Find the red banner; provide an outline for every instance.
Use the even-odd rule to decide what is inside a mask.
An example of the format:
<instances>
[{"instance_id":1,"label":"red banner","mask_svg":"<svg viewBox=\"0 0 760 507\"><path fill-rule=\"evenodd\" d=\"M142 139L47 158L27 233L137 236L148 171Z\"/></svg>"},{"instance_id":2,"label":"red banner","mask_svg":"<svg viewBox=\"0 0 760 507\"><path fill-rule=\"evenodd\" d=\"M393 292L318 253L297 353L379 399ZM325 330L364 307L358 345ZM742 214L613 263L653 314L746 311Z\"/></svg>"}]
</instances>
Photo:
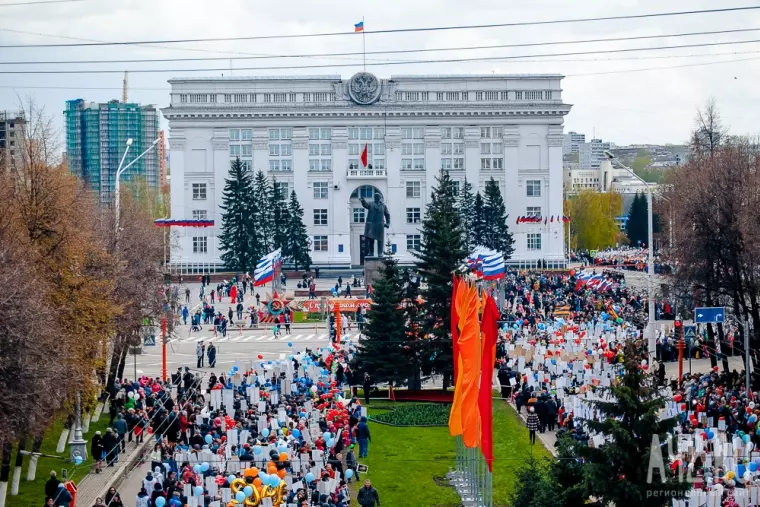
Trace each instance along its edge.
<instances>
[{"instance_id":1,"label":"red banner","mask_svg":"<svg viewBox=\"0 0 760 507\"><path fill-rule=\"evenodd\" d=\"M360 308L368 308L371 303L369 299L330 299L328 305L330 311L334 310L336 303L339 307L341 312L355 312ZM304 312L321 312L321 301L317 299L303 301L303 308Z\"/></svg>"}]
</instances>

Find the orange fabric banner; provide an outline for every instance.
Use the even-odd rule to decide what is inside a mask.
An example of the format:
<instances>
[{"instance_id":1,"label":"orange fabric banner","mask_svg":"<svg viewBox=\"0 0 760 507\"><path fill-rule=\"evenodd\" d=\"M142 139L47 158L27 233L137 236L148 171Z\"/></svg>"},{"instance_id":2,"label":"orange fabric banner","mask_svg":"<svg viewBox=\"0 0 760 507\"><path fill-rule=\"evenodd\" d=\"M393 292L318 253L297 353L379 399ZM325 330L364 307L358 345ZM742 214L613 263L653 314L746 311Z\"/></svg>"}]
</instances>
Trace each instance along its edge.
<instances>
[{"instance_id":1,"label":"orange fabric banner","mask_svg":"<svg viewBox=\"0 0 760 507\"><path fill-rule=\"evenodd\" d=\"M465 290L466 294L458 311L460 318L460 335L458 341L461 360L460 376L461 380L461 417L462 433L465 446L469 448L478 447L480 435L480 416L478 408L478 394L481 369L481 346L480 325L478 313L479 307L479 299L476 287L468 283Z\"/></svg>"},{"instance_id":2,"label":"orange fabric banner","mask_svg":"<svg viewBox=\"0 0 760 507\"><path fill-rule=\"evenodd\" d=\"M467 286L459 277L454 277L454 291L452 295L452 306L451 310L452 318L452 336L454 355L455 387L455 392L449 419L449 431L451 436L462 435L461 411L462 405L462 376L458 373L462 370L458 341L459 335L460 313Z\"/></svg>"},{"instance_id":3,"label":"orange fabric banner","mask_svg":"<svg viewBox=\"0 0 760 507\"><path fill-rule=\"evenodd\" d=\"M498 326L499 312L495 302L490 295L485 300L481 326L483 334L480 383L478 397L478 406L481 424L480 445L481 451L488 465L489 471L492 471L493 457L493 437L492 388L492 380L496 355L496 346L498 334Z\"/></svg>"}]
</instances>

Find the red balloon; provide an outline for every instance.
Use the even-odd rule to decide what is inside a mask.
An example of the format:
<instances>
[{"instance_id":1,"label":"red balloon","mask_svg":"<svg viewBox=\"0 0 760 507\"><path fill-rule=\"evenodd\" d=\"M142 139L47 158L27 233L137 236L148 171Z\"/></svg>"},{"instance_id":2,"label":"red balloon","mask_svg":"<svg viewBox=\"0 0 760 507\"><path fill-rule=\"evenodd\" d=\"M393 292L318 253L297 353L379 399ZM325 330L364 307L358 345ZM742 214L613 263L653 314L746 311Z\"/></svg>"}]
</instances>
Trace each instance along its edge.
<instances>
[{"instance_id":1,"label":"red balloon","mask_svg":"<svg viewBox=\"0 0 760 507\"><path fill-rule=\"evenodd\" d=\"M680 402L682 399L682 395L680 394L676 394L675 396L674 394L673 400L676 402Z\"/></svg>"},{"instance_id":2,"label":"red balloon","mask_svg":"<svg viewBox=\"0 0 760 507\"><path fill-rule=\"evenodd\" d=\"M263 359L263 355L262 354L258 354L257 357L259 359Z\"/></svg>"},{"instance_id":3,"label":"red balloon","mask_svg":"<svg viewBox=\"0 0 760 507\"><path fill-rule=\"evenodd\" d=\"M574 269L571 269L569 273L571 277L572 276L575 276L576 272Z\"/></svg>"}]
</instances>

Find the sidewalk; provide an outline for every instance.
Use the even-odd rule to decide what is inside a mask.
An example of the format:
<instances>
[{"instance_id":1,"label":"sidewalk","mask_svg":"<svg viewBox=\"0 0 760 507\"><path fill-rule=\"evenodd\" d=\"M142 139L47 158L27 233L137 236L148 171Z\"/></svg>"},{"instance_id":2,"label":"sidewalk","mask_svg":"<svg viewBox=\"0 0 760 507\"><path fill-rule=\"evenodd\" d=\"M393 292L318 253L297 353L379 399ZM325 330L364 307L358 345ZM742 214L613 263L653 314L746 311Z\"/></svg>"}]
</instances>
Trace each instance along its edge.
<instances>
[{"instance_id":1,"label":"sidewalk","mask_svg":"<svg viewBox=\"0 0 760 507\"><path fill-rule=\"evenodd\" d=\"M92 471L77 483L78 490L76 500L77 506L88 507L94 505L97 498L102 498L111 487L118 487L129 472L139 463L141 455L148 450L151 443L155 441L152 435L147 435L143 443L127 442L126 451L120 454L118 463L113 467L103 466L102 472L98 474ZM122 497L122 501L129 506L132 499L127 499Z\"/></svg>"}]
</instances>

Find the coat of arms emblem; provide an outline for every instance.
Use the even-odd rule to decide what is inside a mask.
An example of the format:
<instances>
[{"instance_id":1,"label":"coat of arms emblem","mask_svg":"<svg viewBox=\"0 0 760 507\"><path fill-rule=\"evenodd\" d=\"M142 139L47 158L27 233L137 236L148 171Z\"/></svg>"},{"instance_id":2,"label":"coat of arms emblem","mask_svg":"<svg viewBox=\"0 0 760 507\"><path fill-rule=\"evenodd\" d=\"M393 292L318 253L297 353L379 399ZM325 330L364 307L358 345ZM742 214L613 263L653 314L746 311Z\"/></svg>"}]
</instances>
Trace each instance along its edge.
<instances>
[{"instance_id":1,"label":"coat of arms emblem","mask_svg":"<svg viewBox=\"0 0 760 507\"><path fill-rule=\"evenodd\" d=\"M379 97L381 89L379 80L372 74L365 72L359 72L352 77L349 83L348 88L349 95L354 102L361 105L368 105L374 103Z\"/></svg>"}]
</instances>

